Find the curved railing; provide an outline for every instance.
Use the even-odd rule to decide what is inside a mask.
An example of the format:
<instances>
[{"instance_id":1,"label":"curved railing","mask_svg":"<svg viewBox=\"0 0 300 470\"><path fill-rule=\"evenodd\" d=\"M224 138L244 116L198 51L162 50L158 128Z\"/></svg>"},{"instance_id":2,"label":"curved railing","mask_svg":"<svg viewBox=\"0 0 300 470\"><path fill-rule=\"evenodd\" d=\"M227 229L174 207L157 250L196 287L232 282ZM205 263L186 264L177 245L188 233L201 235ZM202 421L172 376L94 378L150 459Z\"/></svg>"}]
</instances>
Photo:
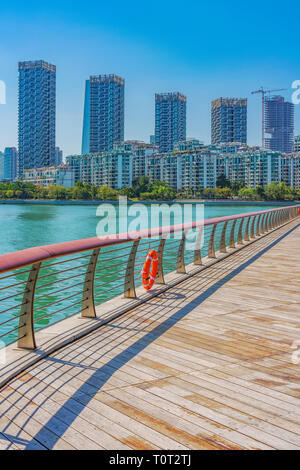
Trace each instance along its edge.
<instances>
[{"instance_id":1,"label":"curved railing","mask_svg":"<svg viewBox=\"0 0 300 470\"><path fill-rule=\"evenodd\" d=\"M125 298L135 298L136 288L141 285L141 269L148 250L153 248L157 250L159 259L159 268L156 282L164 285L164 274L174 271L185 273L188 264L202 265L204 260L217 257L219 253L229 252L238 245L243 245L286 223L300 215L300 205L211 219L197 222L117 235L109 238L98 237L26 249L0 256L0 318L0 338L6 345L16 340L20 348L36 348L35 332L55 322L79 313L84 317L95 318L97 306L123 293ZM194 242L187 247L188 234L193 232Z\"/></svg>"}]
</instances>

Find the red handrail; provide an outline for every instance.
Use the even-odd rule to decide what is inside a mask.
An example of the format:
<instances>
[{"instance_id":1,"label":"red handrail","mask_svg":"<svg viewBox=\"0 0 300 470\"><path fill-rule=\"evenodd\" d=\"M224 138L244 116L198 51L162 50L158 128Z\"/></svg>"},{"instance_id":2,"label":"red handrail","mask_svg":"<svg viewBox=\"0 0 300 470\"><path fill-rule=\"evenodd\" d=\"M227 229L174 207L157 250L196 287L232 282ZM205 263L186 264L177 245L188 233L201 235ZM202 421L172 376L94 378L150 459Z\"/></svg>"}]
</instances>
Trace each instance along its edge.
<instances>
[{"instance_id":1,"label":"red handrail","mask_svg":"<svg viewBox=\"0 0 300 470\"><path fill-rule=\"evenodd\" d=\"M26 249L0 255L0 273L4 273L8 271L24 267L53 258L74 254L79 252L91 250L96 248L129 242L138 239L147 238L186 230L190 230L200 226L206 226L246 217L253 216L265 213L294 208L300 208L299 204L272 209L239 214L221 217L164 227L160 227L132 232L127 232L110 236L99 237L95 237L41 246Z\"/></svg>"}]
</instances>

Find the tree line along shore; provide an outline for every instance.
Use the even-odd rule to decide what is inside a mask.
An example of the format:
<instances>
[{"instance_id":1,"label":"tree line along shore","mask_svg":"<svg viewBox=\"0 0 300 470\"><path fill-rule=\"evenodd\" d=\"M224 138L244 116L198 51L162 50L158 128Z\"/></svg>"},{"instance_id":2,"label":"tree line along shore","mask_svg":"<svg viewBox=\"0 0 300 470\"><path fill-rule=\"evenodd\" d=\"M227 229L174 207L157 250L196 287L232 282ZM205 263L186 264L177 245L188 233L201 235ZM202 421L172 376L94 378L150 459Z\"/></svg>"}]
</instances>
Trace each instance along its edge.
<instances>
[{"instance_id":1,"label":"tree line along shore","mask_svg":"<svg viewBox=\"0 0 300 470\"><path fill-rule=\"evenodd\" d=\"M150 182L148 177L144 176L134 182L132 187L125 187L119 190L113 189L106 185L100 187L78 181L74 187L68 188L57 185L50 185L46 187L23 181L0 183L0 199L5 200L84 200L102 201L103 200L117 200L119 195L126 196L129 200L136 201L187 199L232 199L255 201L300 201L300 190L287 186L285 182L278 183L270 183L264 187L248 188L244 186L243 182L235 182L231 183L223 174L217 178L217 187L213 188L192 188L176 191L164 182L160 181Z\"/></svg>"}]
</instances>

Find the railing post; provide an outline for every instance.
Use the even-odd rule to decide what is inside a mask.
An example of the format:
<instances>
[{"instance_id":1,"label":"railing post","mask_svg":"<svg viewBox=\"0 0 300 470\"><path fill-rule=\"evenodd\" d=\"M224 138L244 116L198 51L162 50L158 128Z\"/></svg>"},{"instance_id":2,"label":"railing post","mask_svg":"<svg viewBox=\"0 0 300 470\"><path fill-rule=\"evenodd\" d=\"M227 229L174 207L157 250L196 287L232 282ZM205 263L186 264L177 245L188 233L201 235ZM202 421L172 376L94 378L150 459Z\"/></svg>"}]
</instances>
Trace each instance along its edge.
<instances>
[{"instance_id":1,"label":"railing post","mask_svg":"<svg viewBox=\"0 0 300 470\"><path fill-rule=\"evenodd\" d=\"M268 223L267 228L268 233L271 229L272 231L272 222L273 212L269 212L268 216L267 225Z\"/></svg>"},{"instance_id":2,"label":"railing post","mask_svg":"<svg viewBox=\"0 0 300 470\"><path fill-rule=\"evenodd\" d=\"M90 257L90 260L88 265L84 283L83 288L82 310L81 317L88 318L96 318L96 313L94 299L94 279L96 266L100 250L100 248L96 248L98 249L94 249Z\"/></svg>"},{"instance_id":3,"label":"railing post","mask_svg":"<svg viewBox=\"0 0 300 470\"><path fill-rule=\"evenodd\" d=\"M235 248L235 244L234 237L235 227L237 220L238 219L234 219L233 223L232 224L230 235L230 240L229 247L231 248Z\"/></svg>"},{"instance_id":4,"label":"railing post","mask_svg":"<svg viewBox=\"0 0 300 470\"><path fill-rule=\"evenodd\" d=\"M249 241L250 240L249 235L249 228L250 220L251 216L250 215L247 219L247 220L245 228L244 239L245 241Z\"/></svg>"},{"instance_id":5,"label":"railing post","mask_svg":"<svg viewBox=\"0 0 300 470\"><path fill-rule=\"evenodd\" d=\"M267 233L266 232L266 225L267 213L265 213L264 215L263 213L262 224L262 229L261 234Z\"/></svg>"},{"instance_id":6,"label":"railing post","mask_svg":"<svg viewBox=\"0 0 300 470\"><path fill-rule=\"evenodd\" d=\"M270 213L269 222L269 230L273 230L274 226L274 212L272 212Z\"/></svg>"},{"instance_id":7,"label":"railing post","mask_svg":"<svg viewBox=\"0 0 300 470\"><path fill-rule=\"evenodd\" d=\"M159 245L157 255L158 253L158 269L157 273L156 282L158 284L165 284L163 270L163 256L164 248L166 241L166 239L165 238L161 238Z\"/></svg>"},{"instance_id":8,"label":"railing post","mask_svg":"<svg viewBox=\"0 0 300 470\"><path fill-rule=\"evenodd\" d=\"M185 274L186 273L184 257L184 253L186 236L185 232L183 232L181 241L180 242L177 255L177 270L176 268L177 273L181 273Z\"/></svg>"},{"instance_id":9,"label":"railing post","mask_svg":"<svg viewBox=\"0 0 300 470\"><path fill-rule=\"evenodd\" d=\"M254 239L255 237L255 232L254 227L255 229L255 222L257 218L257 215L254 215L253 218L251 226L250 237L250 238Z\"/></svg>"},{"instance_id":10,"label":"railing post","mask_svg":"<svg viewBox=\"0 0 300 470\"><path fill-rule=\"evenodd\" d=\"M41 264L42 263L34 263L29 273L23 296L21 309L19 321L18 340L18 347L22 348L31 349L35 349L36 347L35 337L34 330L33 312L34 300L35 288Z\"/></svg>"},{"instance_id":11,"label":"railing post","mask_svg":"<svg viewBox=\"0 0 300 470\"><path fill-rule=\"evenodd\" d=\"M272 212L271 223L271 225L272 231L275 227L275 222L276 216L276 212Z\"/></svg>"},{"instance_id":12,"label":"railing post","mask_svg":"<svg viewBox=\"0 0 300 470\"><path fill-rule=\"evenodd\" d=\"M202 236L204 229L203 225L200 225L195 245L194 254L194 265L202 265L201 250L201 246Z\"/></svg>"},{"instance_id":13,"label":"railing post","mask_svg":"<svg viewBox=\"0 0 300 470\"><path fill-rule=\"evenodd\" d=\"M209 243L208 254L208 258L216 258L215 252L214 241L216 228L217 224L214 224L212 229Z\"/></svg>"},{"instance_id":14,"label":"railing post","mask_svg":"<svg viewBox=\"0 0 300 470\"><path fill-rule=\"evenodd\" d=\"M136 298L135 286L134 279L134 268L137 249L140 241L140 239L134 241L128 259L126 271L124 283L124 297L127 298Z\"/></svg>"},{"instance_id":15,"label":"railing post","mask_svg":"<svg viewBox=\"0 0 300 470\"><path fill-rule=\"evenodd\" d=\"M228 225L228 221L227 220L224 224L222 231L220 242L220 251L221 253L225 253L227 252L226 247L226 230Z\"/></svg>"},{"instance_id":16,"label":"railing post","mask_svg":"<svg viewBox=\"0 0 300 470\"><path fill-rule=\"evenodd\" d=\"M261 213L258 217L256 228L256 234L255 234L256 236L260 236L260 223L262 215Z\"/></svg>"},{"instance_id":17,"label":"railing post","mask_svg":"<svg viewBox=\"0 0 300 470\"><path fill-rule=\"evenodd\" d=\"M244 222L244 218L242 218L239 226L238 234L238 238L237 243L239 244L243 244L242 229Z\"/></svg>"}]
</instances>

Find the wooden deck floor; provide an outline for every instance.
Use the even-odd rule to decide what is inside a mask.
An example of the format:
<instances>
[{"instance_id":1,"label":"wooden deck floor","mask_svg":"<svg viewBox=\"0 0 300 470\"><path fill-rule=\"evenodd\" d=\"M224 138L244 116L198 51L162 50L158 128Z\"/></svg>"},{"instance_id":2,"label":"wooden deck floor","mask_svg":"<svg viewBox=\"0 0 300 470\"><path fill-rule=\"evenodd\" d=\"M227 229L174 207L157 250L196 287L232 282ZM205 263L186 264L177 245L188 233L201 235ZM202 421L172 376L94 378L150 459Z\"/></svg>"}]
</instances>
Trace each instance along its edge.
<instances>
[{"instance_id":1,"label":"wooden deck floor","mask_svg":"<svg viewBox=\"0 0 300 470\"><path fill-rule=\"evenodd\" d=\"M115 320L31 367L0 390L0 449L284 449L300 449L300 365L293 364L291 357L293 340L300 340L300 225L298 221L281 228Z\"/></svg>"}]
</instances>

